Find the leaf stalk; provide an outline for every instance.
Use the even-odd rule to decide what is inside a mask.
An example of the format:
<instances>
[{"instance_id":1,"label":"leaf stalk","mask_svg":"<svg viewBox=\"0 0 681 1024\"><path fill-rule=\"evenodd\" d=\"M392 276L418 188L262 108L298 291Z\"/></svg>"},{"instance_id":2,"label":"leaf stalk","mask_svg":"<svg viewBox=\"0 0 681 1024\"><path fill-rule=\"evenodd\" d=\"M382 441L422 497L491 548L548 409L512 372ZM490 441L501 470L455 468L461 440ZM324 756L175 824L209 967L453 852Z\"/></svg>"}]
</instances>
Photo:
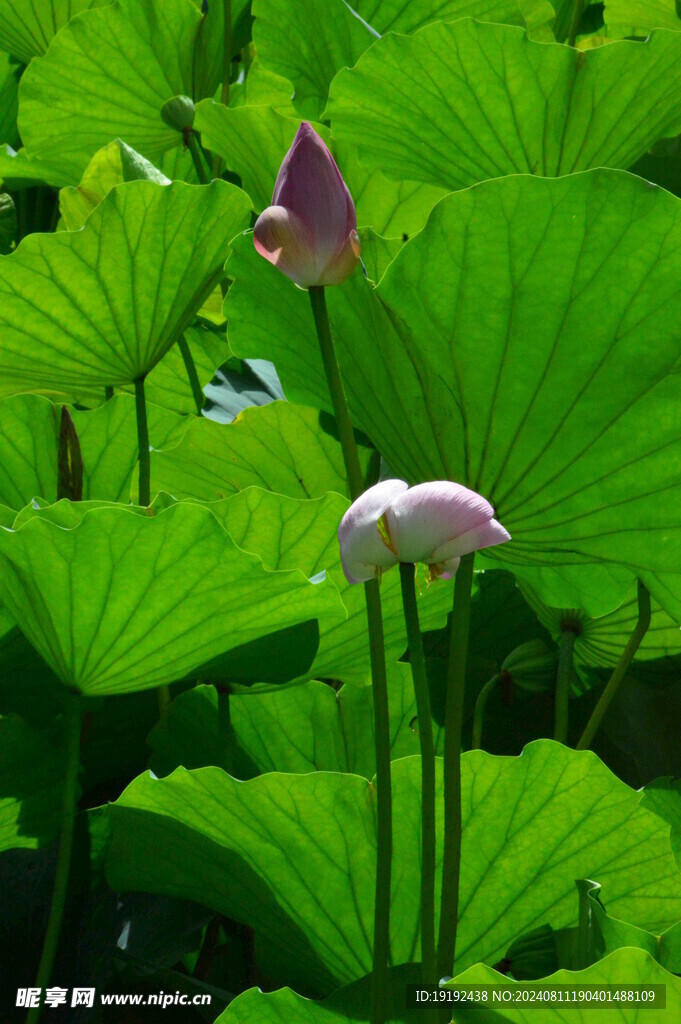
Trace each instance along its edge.
<instances>
[{"instance_id":1,"label":"leaf stalk","mask_svg":"<svg viewBox=\"0 0 681 1024\"><path fill-rule=\"evenodd\" d=\"M413 563L400 563L400 571L403 605L416 704L421 758L421 882L420 905L422 980L423 985L434 986L437 981L437 972L435 938L435 877L436 855L436 796L435 755L430 698L422 636L420 629L415 580L415 567Z\"/></svg>"},{"instance_id":2,"label":"leaf stalk","mask_svg":"<svg viewBox=\"0 0 681 1024\"><path fill-rule=\"evenodd\" d=\"M377 849L374 922L371 1020L375 1024L385 1024L388 1012L388 965L390 957L390 911L392 842L391 744L385 650L380 592L378 578L364 583L369 636L375 735L377 807ZM309 293L320 349L342 449L349 491L353 501L363 492L364 485L356 442L329 320L324 287L311 287Z\"/></svg>"},{"instance_id":3,"label":"leaf stalk","mask_svg":"<svg viewBox=\"0 0 681 1024\"><path fill-rule=\"evenodd\" d=\"M57 950L67 896L73 846L74 830L77 802L81 731L81 699L79 693L69 692L65 709L65 721L66 757L64 785L62 799L61 824L56 872L50 912L35 986L42 991L49 986ZM41 1014L42 1006L30 1008L25 1024L37 1024Z\"/></svg>"},{"instance_id":4,"label":"leaf stalk","mask_svg":"<svg viewBox=\"0 0 681 1024\"><path fill-rule=\"evenodd\" d=\"M651 610L650 595L644 584L638 579L637 584L638 610L638 619L633 632L603 692L600 697L576 746L577 751L589 748L612 701L619 689L624 678L649 627L651 619Z\"/></svg>"},{"instance_id":5,"label":"leaf stalk","mask_svg":"<svg viewBox=\"0 0 681 1024\"><path fill-rule=\"evenodd\" d=\"M450 975L454 968L458 919L462 826L461 795L461 737L462 727L474 560L474 552L462 557L455 578L454 599L450 625L450 646L446 687L444 766L444 847L437 961L438 979Z\"/></svg>"}]
</instances>

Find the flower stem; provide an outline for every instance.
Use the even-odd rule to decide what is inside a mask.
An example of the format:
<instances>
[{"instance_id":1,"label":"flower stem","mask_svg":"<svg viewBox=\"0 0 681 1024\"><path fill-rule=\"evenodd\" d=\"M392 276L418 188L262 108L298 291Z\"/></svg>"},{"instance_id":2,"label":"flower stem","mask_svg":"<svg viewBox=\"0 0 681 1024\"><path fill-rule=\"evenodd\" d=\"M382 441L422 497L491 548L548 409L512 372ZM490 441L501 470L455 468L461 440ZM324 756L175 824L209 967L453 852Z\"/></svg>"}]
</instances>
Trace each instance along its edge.
<instances>
[{"instance_id":1,"label":"flower stem","mask_svg":"<svg viewBox=\"0 0 681 1024\"><path fill-rule=\"evenodd\" d=\"M62 802L61 825L57 863L51 906L35 987L43 990L49 985L57 949L68 889L77 801L78 779L81 730L81 711L80 694L70 691L65 709L66 765ZM39 1020L42 1007L29 1009L26 1024L34 1024Z\"/></svg>"},{"instance_id":2,"label":"flower stem","mask_svg":"<svg viewBox=\"0 0 681 1024\"><path fill-rule=\"evenodd\" d=\"M364 583L370 644L373 708L375 732L377 807L377 852L373 951L372 1024L383 1024L387 1020L389 987L388 968L390 957L390 912L392 845L391 745L388 695L381 601L378 578Z\"/></svg>"},{"instance_id":3,"label":"flower stem","mask_svg":"<svg viewBox=\"0 0 681 1024\"><path fill-rule=\"evenodd\" d=\"M139 495L138 499L139 505L147 507L150 503L150 449L144 383L144 377L140 377L135 380L135 388L136 410L138 441L139 475Z\"/></svg>"},{"instance_id":4,"label":"flower stem","mask_svg":"<svg viewBox=\"0 0 681 1024\"><path fill-rule=\"evenodd\" d=\"M184 134L185 145L189 150L200 184L208 184L210 180L210 176L209 171L205 163L197 138L196 134L193 129L189 129Z\"/></svg>"},{"instance_id":5,"label":"flower stem","mask_svg":"<svg viewBox=\"0 0 681 1024\"><path fill-rule=\"evenodd\" d=\"M444 768L444 848L437 962L438 978L451 975L454 965L458 917L460 866L462 830L461 797L461 737L474 559L474 552L462 557L455 578L454 600L450 626L450 646L446 688Z\"/></svg>"},{"instance_id":6,"label":"flower stem","mask_svg":"<svg viewBox=\"0 0 681 1024\"><path fill-rule=\"evenodd\" d=\"M476 700L474 712L471 749L481 749L482 741L482 735L486 705L488 699L493 690L498 686L501 674L497 673L486 682L480 691Z\"/></svg>"},{"instance_id":7,"label":"flower stem","mask_svg":"<svg viewBox=\"0 0 681 1024\"><path fill-rule=\"evenodd\" d=\"M576 635L574 631L570 629L563 630L559 653L556 679L554 721L554 740L563 744L567 744L569 720L569 699L572 673L573 669L573 654Z\"/></svg>"},{"instance_id":8,"label":"flower stem","mask_svg":"<svg viewBox=\"0 0 681 1024\"><path fill-rule=\"evenodd\" d=\"M196 407L197 414L201 414L204 400L204 396L199 379L194 360L184 335L182 333L178 340L178 344L184 363L192 393Z\"/></svg>"},{"instance_id":9,"label":"flower stem","mask_svg":"<svg viewBox=\"0 0 681 1024\"><path fill-rule=\"evenodd\" d=\"M377 850L372 982L372 1024L384 1024L387 1016L388 984L388 965L390 954L390 910L392 843L391 743L384 637L379 583L376 578L364 583L367 611L372 679L372 691L375 733L377 805ZM364 486L356 443L328 317L324 287L312 287L309 293L323 363L342 448L349 492L353 500L363 492Z\"/></svg>"},{"instance_id":10,"label":"flower stem","mask_svg":"<svg viewBox=\"0 0 681 1024\"><path fill-rule=\"evenodd\" d=\"M351 499L355 500L364 491L364 485L354 433L329 321L324 287L310 287L309 293L320 349L342 449Z\"/></svg>"},{"instance_id":11,"label":"flower stem","mask_svg":"<svg viewBox=\"0 0 681 1024\"><path fill-rule=\"evenodd\" d=\"M650 624L651 616L650 594L642 582L638 579L638 618L636 626L591 716L575 749L581 750L589 748L606 712L618 690Z\"/></svg>"},{"instance_id":12,"label":"flower stem","mask_svg":"<svg viewBox=\"0 0 681 1024\"><path fill-rule=\"evenodd\" d=\"M415 566L411 563L400 563L400 572L404 612L417 712L421 759L421 903L420 912L421 934L422 984L430 986L437 983L435 937L435 909L436 820L435 815L436 792L435 777L435 755L430 700L423 644L419 621L415 581Z\"/></svg>"},{"instance_id":13,"label":"flower stem","mask_svg":"<svg viewBox=\"0 0 681 1024\"><path fill-rule=\"evenodd\" d=\"M138 502L140 506L149 507L151 499L151 489L150 476L151 470L149 437L144 382L143 376L135 380L136 415L137 421L139 467ZM171 701L170 688L166 685L161 685L157 690L159 717L163 716Z\"/></svg>"}]
</instances>

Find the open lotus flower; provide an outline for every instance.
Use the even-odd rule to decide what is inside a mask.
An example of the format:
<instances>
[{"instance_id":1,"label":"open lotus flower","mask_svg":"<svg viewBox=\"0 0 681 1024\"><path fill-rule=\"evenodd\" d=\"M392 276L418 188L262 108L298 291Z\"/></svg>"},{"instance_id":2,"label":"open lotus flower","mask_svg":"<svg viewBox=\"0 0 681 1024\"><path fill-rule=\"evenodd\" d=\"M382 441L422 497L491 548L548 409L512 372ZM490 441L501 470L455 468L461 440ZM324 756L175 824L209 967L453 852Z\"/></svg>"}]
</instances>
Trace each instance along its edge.
<instances>
[{"instance_id":1,"label":"open lotus flower","mask_svg":"<svg viewBox=\"0 0 681 1024\"><path fill-rule=\"evenodd\" d=\"M257 251L298 285L304 288L342 283L353 271L359 258L360 244L356 229L356 214L353 201L330 151L308 122L302 122L292 144L282 163L276 181L271 205L262 212L254 227L254 243Z\"/></svg>"},{"instance_id":2,"label":"open lotus flower","mask_svg":"<svg viewBox=\"0 0 681 1024\"><path fill-rule=\"evenodd\" d=\"M502 543L510 539L510 535L494 518L494 509L482 496L467 488L449 481L428 482L411 488L402 480L387 480L370 488L355 501L343 517L338 532L343 569L349 583L360 583L379 575L400 562L412 563L421 562L429 565L429 578L451 578L458 567L461 556L479 549Z\"/></svg>"}]
</instances>

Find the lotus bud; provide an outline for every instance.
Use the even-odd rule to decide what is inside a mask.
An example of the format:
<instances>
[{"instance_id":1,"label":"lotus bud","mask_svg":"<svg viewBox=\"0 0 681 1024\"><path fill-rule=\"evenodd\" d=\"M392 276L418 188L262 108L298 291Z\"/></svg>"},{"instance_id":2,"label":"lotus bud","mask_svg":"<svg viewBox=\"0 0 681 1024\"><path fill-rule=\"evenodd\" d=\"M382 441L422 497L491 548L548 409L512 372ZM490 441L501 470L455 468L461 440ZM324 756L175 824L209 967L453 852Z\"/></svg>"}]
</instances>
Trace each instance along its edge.
<instances>
[{"instance_id":1,"label":"lotus bud","mask_svg":"<svg viewBox=\"0 0 681 1024\"><path fill-rule=\"evenodd\" d=\"M258 252L302 288L340 284L352 273L359 259L360 244L356 229L356 212L350 193L328 148L308 122L302 122L289 150L282 163L276 180L271 205L262 212L254 226L254 244Z\"/></svg>"},{"instance_id":2,"label":"lotus bud","mask_svg":"<svg viewBox=\"0 0 681 1024\"><path fill-rule=\"evenodd\" d=\"M356 500L342 519L338 533L343 568L349 583L359 583L380 575L387 569L400 562L412 563L421 562L429 565L429 578L451 578L458 567L461 557L476 550L502 543L510 539L508 532L495 520L493 507L476 492L449 481L428 482L410 488L403 480L387 480L369 489Z\"/></svg>"}]
</instances>

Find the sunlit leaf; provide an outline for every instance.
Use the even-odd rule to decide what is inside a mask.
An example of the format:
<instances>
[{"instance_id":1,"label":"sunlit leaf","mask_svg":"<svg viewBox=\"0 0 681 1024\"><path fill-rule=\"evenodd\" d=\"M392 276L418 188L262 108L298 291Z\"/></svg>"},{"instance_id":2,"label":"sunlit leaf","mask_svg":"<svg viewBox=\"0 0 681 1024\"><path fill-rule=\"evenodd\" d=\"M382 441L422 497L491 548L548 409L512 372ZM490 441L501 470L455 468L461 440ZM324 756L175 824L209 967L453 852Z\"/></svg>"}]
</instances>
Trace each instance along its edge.
<instances>
[{"instance_id":1,"label":"sunlit leaf","mask_svg":"<svg viewBox=\"0 0 681 1024\"><path fill-rule=\"evenodd\" d=\"M344 618L343 611L332 583L311 584L300 572L272 573L265 570L258 558L239 549L209 510L197 505L176 505L152 517L137 509L62 504L24 518L22 526L0 531L0 597L25 634L63 683L91 695L141 690L177 679L210 659L277 629L311 619Z\"/></svg>"},{"instance_id":2,"label":"sunlit leaf","mask_svg":"<svg viewBox=\"0 0 681 1024\"><path fill-rule=\"evenodd\" d=\"M202 18L198 8L189 0L118 0L114 4L84 13L70 22L53 40L45 55L34 60L23 77L20 90L20 128L22 140L32 156L56 162L76 185L93 154L117 137L155 163L166 150L178 148L181 137L163 122L159 113L164 103L175 95L187 95L197 100L214 92L219 78L202 82L199 94L194 92L194 49Z\"/></svg>"},{"instance_id":3,"label":"sunlit leaf","mask_svg":"<svg viewBox=\"0 0 681 1024\"><path fill-rule=\"evenodd\" d=\"M322 628L319 649L308 677L335 680L365 685L370 678L370 666L366 619L366 606L363 587L348 584L342 571L337 536L338 525L349 504L348 500L335 493L314 501L295 500L255 488L249 489L210 507L239 546L260 556L268 569L300 569L309 578L315 578L324 571L338 587L348 618L328 623ZM406 641L399 572L385 573L381 585L381 594L387 659L391 661L401 657L406 648ZM419 573L419 612L423 630L443 627L452 602L452 584L442 580L430 587L426 586L423 573Z\"/></svg>"},{"instance_id":4,"label":"sunlit leaf","mask_svg":"<svg viewBox=\"0 0 681 1024\"><path fill-rule=\"evenodd\" d=\"M79 229L92 211L114 186L131 180L151 180L164 185L170 183L168 178L160 172L149 162L120 140L116 140L106 146L95 155L88 165L78 186L69 186L61 189L59 199L61 217L65 228L70 231Z\"/></svg>"},{"instance_id":5,"label":"sunlit leaf","mask_svg":"<svg viewBox=\"0 0 681 1024\"><path fill-rule=\"evenodd\" d=\"M681 206L675 198L624 172L595 171L556 180L513 176L448 196L436 206L426 228L400 251L374 293L358 273L341 288L329 290L329 304L347 390L356 424L368 434L395 474L412 481L445 478L461 481L488 497L512 541L490 550L486 564L518 565L526 576L537 565L536 587L553 565L574 567L568 590L573 596L580 563L601 561L607 566L629 566L644 575L656 599L675 619L681 612L679 578L672 575L679 558L677 470L679 378L673 371L678 359ZM232 350L241 357L269 357L275 362L288 396L298 401L325 405L328 401L305 297L251 249L245 237L228 265L236 281L227 302ZM630 574L600 577L602 611L610 611L622 601ZM556 601L559 577L549 603L570 605L574 599Z\"/></svg>"},{"instance_id":6,"label":"sunlit leaf","mask_svg":"<svg viewBox=\"0 0 681 1024\"><path fill-rule=\"evenodd\" d=\"M150 733L149 742L153 753L150 766L157 775L168 774L177 767L196 768L224 764L225 746L229 742L230 771L235 777L246 779L272 771L299 773L322 771L350 772L371 779L375 771L375 747L371 687L345 686L338 693L330 686L313 680L302 685L258 694L231 694L230 699L230 721L233 732L230 741L219 731L217 692L213 686L199 686L183 694L172 703L164 717ZM419 753L419 742L411 668L402 662L390 665L391 756L393 760Z\"/></svg>"},{"instance_id":7,"label":"sunlit leaf","mask_svg":"<svg viewBox=\"0 0 681 1024\"><path fill-rule=\"evenodd\" d=\"M460 1024L532 1024L540 1016L543 1024L565 1024L565 1008L542 998L539 993L554 990L557 984L601 986L638 985L643 989L653 984L666 985L666 1008L660 1009L644 1008L643 1003L616 1007L599 1006L598 1020L604 1024L668 1024L668 1008L681 1001L681 985L676 977L657 965L647 953L638 949L621 949L588 969L577 972L562 971L536 984L537 997L520 997L511 1004L488 997L487 1005L457 1003L455 1021ZM309 1001L288 988L266 993L254 987L235 998L215 1024L289 1024L293 1019L299 1024L343 1024L350 1019L360 1024L368 1024L371 993L371 979L367 977L340 990L322 1002ZM406 985L421 986L420 965L404 965L390 970L388 1024L409 1024L418 1018L417 1011L405 1007ZM507 986L512 980L488 967L478 964L457 977L454 984ZM570 1006L568 1019L576 1024L592 1024L594 1006L585 1000ZM433 1019L434 1006L423 1009L423 1019Z\"/></svg>"},{"instance_id":8,"label":"sunlit leaf","mask_svg":"<svg viewBox=\"0 0 681 1024\"><path fill-rule=\"evenodd\" d=\"M268 774L245 783L235 781L215 767L188 772L180 768L165 780L140 776L112 808L114 839L108 866L109 884L118 889L140 889L192 898L256 928L262 966L271 978L284 973L290 984L325 992L370 971L375 861L375 789L358 776L323 773L304 775ZM597 877L607 889L609 912L655 931L675 922L681 913L681 886L669 846L668 826L639 805L639 795L620 782L591 753L577 753L547 740L527 746L521 758L496 758L476 751L463 758L464 839L457 962L461 970L479 961L496 962L514 936L546 921L557 928L576 922L575 877ZM392 911L392 958L398 963L418 959L419 832L420 759L406 758L393 763L394 853Z\"/></svg>"},{"instance_id":9,"label":"sunlit leaf","mask_svg":"<svg viewBox=\"0 0 681 1024\"><path fill-rule=\"evenodd\" d=\"M633 586L620 606L610 613L599 617L592 617L580 608L558 609L545 605L532 590L521 583L521 590L543 624L558 643L565 628L573 628L575 632L574 654L577 664L589 668L612 668L617 664L636 627L638 616L637 587ZM630 673L644 679L650 676L646 671L646 662L655 661L653 677L660 679L664 673L659 659L669 659L669 670L677 677L679 669L678 657L681 653L681 628L656 602L652 601L650 624L638 648Z\"/></svg>"},{"instance_id":10,"label":"sunlit leaf","mask_svg":"<svg viewBox=\"0 0 681 1024\"><path fill-rule=\"evenodd\" d=\"M603 166L627 168L660 138L681 132L681 34L656 31L646 42L620 42L583 52L562 45L534 42L521 29L463 20L447 24L437 23L410 37L388 34L362 56L354 69L342 72L333 83L326 113L338 138L356 147L372 166L395 178L411 178L450 189L461 188L492 177L518 172L553 176ZM437 67L437 83L423 69Z\"/></svg>"},{"instance_id":11,"label":"sunlit leaf","mask_svg":"<svg viewBox=\"0 0 681 1024\"><path fill-rule=\"evenodd\" d=\"M0 401L0 503L19 511L35 498L42 498L51 503L57 500L57 470L61 408L38 395L21 395ZM79 438L83 464L83 498L129 502L132 475L138 459L138 445L134 401L124 396L118 396L93 411L84 411L71 408L70 412ZM151 406L149 410L150 431L157 443L163 443L177 426L177 418Z\"/></svg>"},{"instance_id":12,"label":"sunlit leaf","mask_svg":"<svg viewBox=\"0 0 681 1024\"><path fill-rule=\"evenodd\" d=\"M346 492L347 486L342 452L332 419L316 410L284 402L273 402L262 407L243 410L232 424L223 424L204 418L192 420L179 443L174 447L152 453L152 475L154 490L171 492L176 498L196 498L207 501L216 501L252 485L293 497L318 498L329 491ZM364 445L360 447L362 468L365 475L369 473L372 450Z\"/></svg>"},{"instance_id":13,"label":"sunlit leaf","mask_svg":"<svg viewBox=\"0 0 681 1024\"><path fill-rule=\"evenodd\" d=\"M28 64L32 58L43 54L54 36L72 17L92 7L103 6L108 0L34 0L29 5L18 0L0 0L0 47L7 51L23 63Z\"/></svg>"},{"instance_id":14,"label":"sunlit leaf","mask_svg":"<svg viewBox=\"0 0 681 1024\"><path fill-rule=\"evenodd\" d=\"M297 118L285 116L268 106L252 106L230 109L211 100L204 100L197 106L195 123L205 145L223 158L227 166L238 174L258 213L270 204L275 181L281 163L292 142L300 122ZM337 145L322 125L315 125L316 129L333 149L356 206L359 226L372 226L380 234L399 237L419 230L424 224L431 209L444 194L444 189L412 181L391 182L380 172L364 166L358 158L353 146Z\"/></svg>"},{"instance_id":15,"label":"sunlit leaf","mask_svg":"<svg viewBox=\"0 0 681 1024\"><path fill-rule=\"evenodd\" d=\"M15 253L0 260L0 371L8 383L64 389L129 383L150 371L177 340L220 277L231 238L248 223L248 199L242 191L222 181L201 188L178 182L165 186L138 180L114 188L93 212L81 231L29 235Z\"/></svg>"},{"instance_id":16,"label":"sunlit leaf","mask_svg":"<svg viewBox=\"0 0 681 1024\"><path fill-rule=\"evenodd\" d=\"M681 22L675 0L607 0L604 9L604 18L608 36L612 38L619 38L627 36L647 36L651 29L660 28L681 31Z\"/></svg>"}]
</instances>

